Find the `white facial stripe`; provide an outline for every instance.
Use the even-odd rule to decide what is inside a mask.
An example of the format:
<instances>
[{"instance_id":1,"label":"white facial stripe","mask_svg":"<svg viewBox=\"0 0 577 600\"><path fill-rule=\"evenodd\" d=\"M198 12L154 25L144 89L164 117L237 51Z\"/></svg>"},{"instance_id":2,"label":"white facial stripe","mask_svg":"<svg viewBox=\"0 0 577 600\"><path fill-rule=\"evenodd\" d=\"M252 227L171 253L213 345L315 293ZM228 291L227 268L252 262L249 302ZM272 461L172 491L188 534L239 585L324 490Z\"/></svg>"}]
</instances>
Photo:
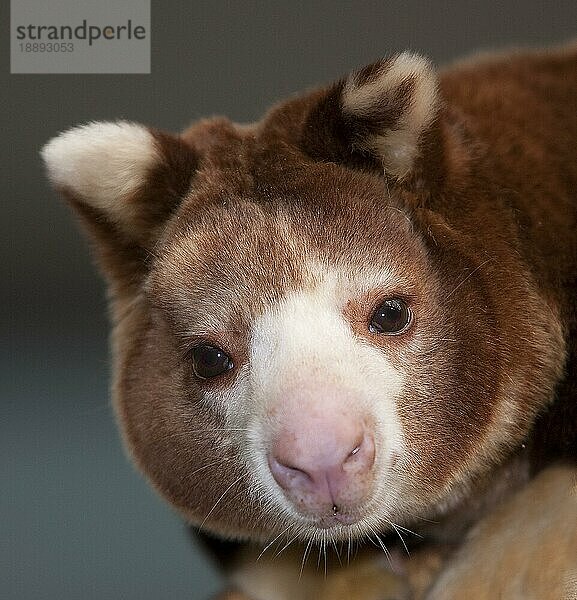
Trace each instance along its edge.
<instances>
[{"instance_id":1,"label":"white facial stripe","mask_svg":"<svg viewBox=\"0 0 577 600\"><path fill-rule=\"evenodd\" d=\"M379 351L367 343L356 338L341 312L341 307L333 281L313 291L292 293L257 320L253 329L251 356L251 367L253 380L257 389L266 389L269 395L279 393L302 379L322 377L328 382L354 389L362 387L367 375L383 375L382 390L387 394L396 392L402 382L402 376Z\"/></svg>"},{"instance_id":2,"label":"white facial stripe","mask_svg":"<svg viewBox=\"0 0 577 600\"><path fill-rule=\"evenodd\" d=\"M291 293L255 321L252 333L250 359L253 422L249 425L253 449L252 459L261 480L270 481L270 491L286 509L286 502L274 483L266 465L266 448L273 426L269 417L276 403L282 403L283 397L296 388L325 386L344 390L343 399L352 405L345 407L347 413L361 415L374 424L378 456L377 463L383 470L393 454L402 455L404 447L403 434L396 407L396 401L403 387L404 373L394 367L383 353L368 342L357 337L341 312L340 290L333 277L327 277L313 289ZM389 483L387 472L378 475L379 482Z\"/></svg>"},{"instance_id":3,"label":"white facial stripe","mask_svg":"<svg viewBox=\"0 0 577 600\"><path fill-rule=\"evenodd\" d=\"M393 289L399 282L394 273L382 269L352 274L328 270L326 266L313 262L307 263L305 271L311 275L310 280L316 282L314 287L289 294L257 319L252 330L251 353L251 367L253 383L257 389L267 389L268 393L273 392L275 386L284 386L285 382L297 379L304 373L319 371L328 380L357 389L363 389L368 376L383 377L380 397L395 396L402 387L403 374L394 368L382 353L367 342L356 337L342 313L348 301L376 288L384 290Z\"/></svg>"},{"instance_id":4,"label":"white facial stripe","mask_svg":"<svg viewBox=\"0 0 577 600\"><path fill-rule=\"evenodd\" d=\"M47 167L49 177L56 186L63 187L78 195L90 205L104 212L119 224L125 226L130 220L131 207L122 201L134 193L145 183L149 169L160 160L152 134L147 128L133 123L119 121L117 122L97 122L71 129L61 134L47 143L41 153Z\"/></svg>"}]
</instances>

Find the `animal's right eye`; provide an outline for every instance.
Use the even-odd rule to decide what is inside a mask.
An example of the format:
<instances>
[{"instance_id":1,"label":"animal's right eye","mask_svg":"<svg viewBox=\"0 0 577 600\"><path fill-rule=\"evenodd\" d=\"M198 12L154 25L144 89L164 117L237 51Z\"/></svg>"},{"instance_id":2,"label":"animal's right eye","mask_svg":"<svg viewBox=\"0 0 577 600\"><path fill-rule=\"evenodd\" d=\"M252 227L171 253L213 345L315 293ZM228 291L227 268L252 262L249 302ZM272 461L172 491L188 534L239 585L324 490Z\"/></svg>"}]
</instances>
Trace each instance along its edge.
<instances>
[{"instance_id":1,"label":"animal's right eye","mask_svg":"<svg viewBox=\"0 0 577 600\"><path fill-rule=\"evenodd\" d=\"M223 350L217 347L206 344L195 346L190 353L192 360L194 374L200 379L208 379L213 378L226 372L233 368L233 360Z\"/></svg>"}]
</instances>

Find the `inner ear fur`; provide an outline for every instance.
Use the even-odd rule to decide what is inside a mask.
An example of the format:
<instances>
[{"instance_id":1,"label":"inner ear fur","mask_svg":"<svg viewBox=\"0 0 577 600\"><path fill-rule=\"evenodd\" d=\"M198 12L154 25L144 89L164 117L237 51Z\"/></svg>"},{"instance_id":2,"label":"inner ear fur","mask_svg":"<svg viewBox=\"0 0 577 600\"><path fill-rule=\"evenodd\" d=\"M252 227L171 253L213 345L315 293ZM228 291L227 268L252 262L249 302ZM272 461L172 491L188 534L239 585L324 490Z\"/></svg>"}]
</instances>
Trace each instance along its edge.
<instances>
[{"instance_id":1,"label":"inner ear fur","mask_svg":"<svg viewBox=\"0 0 577 600\"><path fill-rule=\"evenodd\" d=\"M378 170L394 182L438 187L443 178L443 151L441 121L443 108L436 72L428 60L408 51L376 62L353 73L331 86L310 111L304 127L301 142L306 152L315 159L341 162L358 168Z\"/></svg>"},{"instance_id":2,"label":"inner ear fur","mask_svg":"<svg viewBox=\"0 0 577 600\"><path fill-rule=\"evenodd\" d=\"M41 152L51 182L59 190L76 212L93 243L99 264L115 293L127 291L141 280L147 269L148 259L169 218L178 207L189 189L198 165L198 158L194 149L180 137L132 123L120 121L93 123L68 130L47 143Z\"/></svg>"}]
</instances>

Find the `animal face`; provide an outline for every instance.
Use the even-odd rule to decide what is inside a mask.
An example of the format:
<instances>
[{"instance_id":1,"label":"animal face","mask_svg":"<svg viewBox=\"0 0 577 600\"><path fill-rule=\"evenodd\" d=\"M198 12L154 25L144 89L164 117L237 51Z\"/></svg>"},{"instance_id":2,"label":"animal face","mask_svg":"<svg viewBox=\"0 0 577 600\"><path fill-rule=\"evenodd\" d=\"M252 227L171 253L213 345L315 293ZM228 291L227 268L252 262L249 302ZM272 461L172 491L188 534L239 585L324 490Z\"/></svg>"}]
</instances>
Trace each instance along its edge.
<instances>
[{"instance_id":1,"label":"animal face","mask_svg":"<svg viewBox=\"0 0 577 600\"><path fill-rule=\"evenodd\" d=\"M348 525L376 527L381 519L402 520L451 484L455 463L430 451L433 436L443 455L449 446L457 464L468 451L467 440L487 426L486 410L468 408L474 417L467 425L472 429L454 434L454 402L467 411L467 383L452 367L460 353L457 326L444 298L450 294L429 264L426 247L408 216L388 199L385 186L326 166L322 171L304 169L302 188L323 180L335 181L335 191L323 190L324 208L312 199L308 208L302 194L278 193L278 202L268 209L250 198L230 199L209 209L198 220L179 222L152 272L145 292L161 326L176 343L172 362L182 365L181 414L172 425L180 432L170 451L180 456L195 449L190 441L203 436L214 444L214 428L222 445L235 455L218 470L232 467L229 483L231 499L247 487L244 504L268 506L271 518L283 515L282 523L294 523L308 533L328 527L348 536ZM191 418L199 405L217 421L203 432L202 421ZM203 460L215 464L227 452L214 448ZM235 484L239 465L247 471ZM238 224L243 223L243 237L238 236ZM219 360L216 348L228 358ZM174 410L175 397L166 400ZM179 467L178 479L187 478ZM212 372L212 363L223 365Z\"/></svg>"},{"instance_id":2,"label":"animal face","mask_svg":"<svg viewBox=\"0 0 577 600\"><path fill-rule=\"evenodd\" d=\"M407 54L364 69L333 87L281 105L254 127L237 127L221 119L199 123L178 139L134 124L93 124L64 133L43 151L52 178L77 209L94 239L111 291L115 324L115 394L118 417L130 452L157 489L192 522L224 535L265 539L280 534L315 540L348 540L448 510L469 494L472 485L527 434L535 414L550 396L560 365L561 332L553 311L534 316L543 303L525 270L519 268L514 255L502 253L508 222L489 213L484 216L490 244L476 242L473 229L454 226L474 216L481 193L460 174L453 190L451 165L467 165L467 157L444 156L430 141L443 139L436 101L436 80L426 62ZM451 223L436 209L426 182L463 202ZM539 385L530 384L536 364L542 374Z\"/></svg>"}]
</instances>

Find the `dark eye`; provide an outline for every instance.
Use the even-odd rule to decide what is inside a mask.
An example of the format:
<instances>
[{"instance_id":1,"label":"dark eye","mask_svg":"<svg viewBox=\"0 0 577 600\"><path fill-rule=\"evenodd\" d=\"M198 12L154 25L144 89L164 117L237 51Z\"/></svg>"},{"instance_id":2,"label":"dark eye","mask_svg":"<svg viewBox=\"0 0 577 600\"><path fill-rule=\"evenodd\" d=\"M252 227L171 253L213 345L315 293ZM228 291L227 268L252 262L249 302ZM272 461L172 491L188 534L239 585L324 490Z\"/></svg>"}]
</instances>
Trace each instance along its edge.
<instances>
[{"instance_id":1,"label":"dark eye","mask_svg":"<svg viewBox=\"0 0 577 600\"><path fill-rule=\"evenodd\" d=\"M194 373L199 379L207 379L215 377L233 368L233 363L231 358L220 348L208 345L199 345L192 349L191 355Z\"/></svg>"},{"instance_id":2,"label":"dark eye","mask_svg":"<svg viewBox=\"0 0 577 600\"><path fill-rule=\"evenodd\" d=\"M392 298L384 301L377 309L372 317L369 325L369 329L372 333L387 334L391 335L398 334L406 330L412 321L412 313L405 301L401 299Z\"/></svg>"}]
</instances>

